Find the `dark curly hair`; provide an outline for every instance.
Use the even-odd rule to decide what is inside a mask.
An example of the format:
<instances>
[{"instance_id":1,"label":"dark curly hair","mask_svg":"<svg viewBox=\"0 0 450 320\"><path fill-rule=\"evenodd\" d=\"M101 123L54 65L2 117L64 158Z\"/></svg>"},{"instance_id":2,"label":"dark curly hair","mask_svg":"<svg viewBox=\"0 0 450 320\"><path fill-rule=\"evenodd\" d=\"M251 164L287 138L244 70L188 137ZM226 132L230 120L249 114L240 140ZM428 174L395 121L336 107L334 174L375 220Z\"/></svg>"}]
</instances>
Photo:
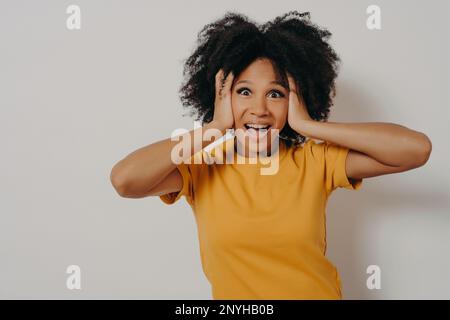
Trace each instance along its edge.
<instances>
[{"instance_id":1,"label":"dark curly hair","mask_svg":"<svg viewBox=\"0 0 450 320\"><path fill-rule=\"evenodd\" d=\"M327 121L330 109L333 104L332 99L335 95L335 79L337 75L339 58L327 41L331 34L328 30L319 27L311 22L309 12L300 13L296 11L292 11L262 25L250 21L248 17L238 13L227 12L224 17L212 23L206 25L198 34L197 47L190 57L185 60L183 74L185 81L180 90L182 105L191 109L190 115L204 124L212 121L214 113L215 87L215 76L219 69L223 68L226 77L231 70L236 78L248 65L258 58L266 58L270 59L278 76L284 85L288 87L286 72L290 73L296 82L298 90L304 100L311 118L320 121ZM289 139L284 141L288 146L301 144L305 141L305 137L297 133L287 123L279 135Z\"/></svg>"}]
</instances>

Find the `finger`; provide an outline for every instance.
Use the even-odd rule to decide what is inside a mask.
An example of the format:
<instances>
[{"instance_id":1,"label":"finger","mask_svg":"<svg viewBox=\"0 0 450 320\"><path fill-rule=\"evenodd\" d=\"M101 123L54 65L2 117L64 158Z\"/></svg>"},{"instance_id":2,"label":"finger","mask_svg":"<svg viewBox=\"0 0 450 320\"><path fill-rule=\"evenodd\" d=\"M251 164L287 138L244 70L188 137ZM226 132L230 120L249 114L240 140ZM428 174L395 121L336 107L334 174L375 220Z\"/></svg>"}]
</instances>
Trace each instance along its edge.
<instances>
[{"instance_id":1,"label":"finger","mask_svg":"<svg viewBox=\"0 0 450 320\"><path fill-rule=\"evenodd\" d=\"M234 75L232 71L230 71L226 78L222 88L224 93L227 94L231 93L231 89L234 77Z\"/></svg>"},{"instance_id":2,"label":"finger","mask_svg":"<svg viewBox=\"0 0 450 320\"><path fill-rule=\"evenodd\" d=\"M290 94L289 105L292 106L298 106L300 102L299 99L298 94L296 90L296 84L294 79L289 73L288 76L289 88Z\"/></svg>"},{"instance_id":3,"label":"finger","mask_svg":"<svg viewBox=\"0 0 450 320\"><path fill-rule=\"evenodd\" d=\"M215 78L215 87L216 97L219 96L220 96L222 87L223 79L223 70L221 69L216 73Z\"/></svg>"},{"instance_id":4,"label":"finger","mask_svg":"<svg viewBox=\"0 0 450 320\"><path fill-rule=\"evenodd\" d=\"M289 74L288 74L289 90L295 93L297 93L297 88L294 78Z\"/></svg>"}]
</instances>

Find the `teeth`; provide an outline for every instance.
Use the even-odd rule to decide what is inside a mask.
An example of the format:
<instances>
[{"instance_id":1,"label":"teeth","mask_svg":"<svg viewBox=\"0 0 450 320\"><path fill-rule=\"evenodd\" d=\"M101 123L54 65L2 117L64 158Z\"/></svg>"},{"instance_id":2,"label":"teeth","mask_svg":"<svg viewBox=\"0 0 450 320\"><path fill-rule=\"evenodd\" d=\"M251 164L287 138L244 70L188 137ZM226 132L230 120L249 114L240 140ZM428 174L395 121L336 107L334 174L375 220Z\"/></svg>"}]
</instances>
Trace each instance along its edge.
<instances>
[{"instance_id":1,"label":"teeth","mask_svg":"<svg viewBox=\"0 0 450 320\"><path fill-rule=\"evenodd\" d=\"M257 124L246 124L246 126L251 128L258 129L265 129L269 127L269 125Z\"/></svg>"}]
</instances>

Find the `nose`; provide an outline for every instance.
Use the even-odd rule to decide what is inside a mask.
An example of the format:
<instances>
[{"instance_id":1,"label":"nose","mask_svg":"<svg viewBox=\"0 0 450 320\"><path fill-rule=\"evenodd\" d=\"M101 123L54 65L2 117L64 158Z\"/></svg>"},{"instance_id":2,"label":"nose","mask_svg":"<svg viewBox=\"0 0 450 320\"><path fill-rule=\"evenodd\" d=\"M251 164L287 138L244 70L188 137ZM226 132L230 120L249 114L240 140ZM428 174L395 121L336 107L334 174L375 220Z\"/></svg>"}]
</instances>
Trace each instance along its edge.
<instances>
[{"instance_id":1,"label":"nose","mask_svg":"<svg viewBox=\"0 0 450 320\"><path fill-rule=\"evenodd\" d=\"M267 116L269 113L269 111L268 111L265 99L259 99L258 101L254 101L254 103L250 110L250 113L255 116L260 117Z\"/></svg>"}]
</instances>

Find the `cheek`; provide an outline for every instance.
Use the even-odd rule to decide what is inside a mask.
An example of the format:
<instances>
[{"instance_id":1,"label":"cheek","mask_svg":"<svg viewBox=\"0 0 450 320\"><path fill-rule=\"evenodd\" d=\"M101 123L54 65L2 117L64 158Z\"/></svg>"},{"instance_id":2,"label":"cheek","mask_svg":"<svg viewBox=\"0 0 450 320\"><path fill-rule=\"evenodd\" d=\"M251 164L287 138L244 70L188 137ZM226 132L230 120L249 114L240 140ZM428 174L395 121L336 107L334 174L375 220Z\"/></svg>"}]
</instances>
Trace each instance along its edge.
<instances>
[{"instance_id":1,"label":"cheek","mask_svg":"<svg viewBox=\"0 0 450 320\"><path fill-rule=\"evenodd\" d=\"M244 113L245 109L244 105L241 103L239 103L238 99L233 99L233 97L231 102L232 110L235 121L241 118L243 113Z\"/></svg>"},{"instance_id":2,"label":"cheek","mask_svg":"<svg viewBox=\"0 0 450 320\"><path fill-rule=\"evenodd\" d=\"M275 119L276 127L280 129L281 130L285 125L287 121L287 117L288 107L286 106L278 106L272 110L272 113Z\"/></svg>"}]
</instances>

